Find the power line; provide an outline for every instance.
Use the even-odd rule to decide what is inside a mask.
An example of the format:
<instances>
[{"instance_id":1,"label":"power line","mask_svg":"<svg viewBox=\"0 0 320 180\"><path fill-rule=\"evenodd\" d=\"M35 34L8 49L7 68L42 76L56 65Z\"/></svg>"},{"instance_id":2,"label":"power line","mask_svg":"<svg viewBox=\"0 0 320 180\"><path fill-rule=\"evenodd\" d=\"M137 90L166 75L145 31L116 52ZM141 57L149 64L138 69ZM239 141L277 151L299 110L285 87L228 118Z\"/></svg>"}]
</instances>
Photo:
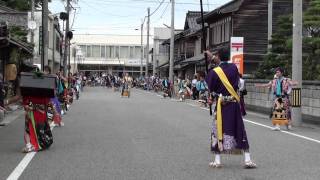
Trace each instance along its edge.
<instances>
[{"instance_id":1,"label":"power line","mask_svg":"<svg viewBox=\"0 0 320 180\"><path fill-rule=\"evenodd\" d=\"M163 18L163 16L167 11L167 9L169 5L168 3L165 8L161 14L161 15L158 19L153 22L154 23L156 23Z\"/></svg>"},{"instance_id":2,"label":"power line","mask_svg":"<svg viewBox=\"0 0 320 180\"><path fill-rule=\"evenodd\" d=\"M166 0L163 0L159 5L150 15L151 16L159 9L164 2Z\"/></svg>"},{"instance_id":3,"label":"power line","mask_svg":"<svg viewBox=\"0 0 320 180\"><path fill-rule=\"evenodd\" d=\"M167 9L169 5L169 3L168 3L160 17L161 18L162 18L164 14L165 14Z\"/></svg>"},{"instance_id":4,"label":"power line","mask_svg":"<svg viewBox=\"0 0 320 180\"><path fill-rule=\"evenodd\" d=\"M85 4L95 10L99 11L99 12L104 14L107 15L116 17L121 18L132 18L133 15L136 15L134 14L123 16L124 15L119 15L108 13L99 9L94 6L93 6L89 3L84 0L80 1L84 3L85 3Z\"/></svg>"},{"instance_id":5,"label":"power line","mask_svg":"<svg viewBox=\"0 0 320 180\"><path fill-rule=\"evenodd\" d=\"M72 30L76 17L76 9L75 9L72 23L71 28Z\"/></svg>"},{"instance_id":6,"label":"power line","mask_svg":"<svg viewBox=\"0 0 320 180\"><path fill-rule=\"evenodd\" d=\"M78 34L73 34L76 35L99 35L97 36L101 35L116 36L134 36L141 37L141 35L129 34L108 34L100 33L102 34L92 33L93 34L87 33L80 33ZM148 35L144 35L142 36L146 36ZM154 35L150 35L148 36L152 36Z\"/></svg>"},{"instance_id":7,"label":"power line","mask_svg":"<svg viewBox=\"0 0 320 180\"><path fill-rule=\"evenodd\" d=\"M85 29L100 30L114 29L129 28L135 28L138 26L112 26L108 27L78 27L73 29L80 29L78 30L84 29L85 31Z\"/></svg>"},{"instance_id":8,"label":"power line","mask_svg":"<svg viewBox=\"0 0 320 180\"><path fill-rule=\"evenodd\" d=\"M98 2L94 1L89 3L88 2L84 2L85 0L81 1L83 2L88 6L104 14L115 17L122 18L132 18L132 16L137 16L136 14L128 15L120 15L108 13L99 9L94 6L90 5L93 3L99 5L98 7L101 8L101 6L107 5L106 3L110 4L114 6L122 6L120 7L126 6L122 3L133 3L131 2L138 3L143 3L144 7L145 5L145 3L159 3L159 0L137 0L117 1L105 0L101 0ZM161 1L157 8L152 12L150 16L155 14L161 6L162 4L167 3L167 8L170 3L171 2L167 2L164 0L162 1ZM199 3L178 2L176 2L176 3L176 4L187 5L199 5ZM161 19L166 10L165 10L160 17L160 19ZM132 7L132 5L128 5L127 7ZM221 5L219 4L210 4L213 5ZM209 4L210 3L206 4L209 5Z\"/></svg>"},{"instance_id":9,"label":"power line","mask_svg":"<svg viewBox=\"0 0 320 180\"><path fill-rule=\"evenodd\" d=\"M138 8L145 7L145 4L135 4L138 6L133 6L133 5L129 3L131 2L116 3L118 2L94 2L96 1L90 3L96 4L100 6L109 7L111 6L116 7L125 7L134 8Z\"/></svg>"},{"instance_id":10,"label":"power line","mask_svg":"<svg viewBox=\"0 0 320 180\"><path fill-rule=\"evenodd\" d=\"M137 3L159 3L159 1L153 0L134 0L120 1L104 0L100 0L100 2L115 3L130 3L134 2ZM180 4L195 5L199 6L199 3L185 2L175 2L175 4ZM204 3L202 4L205 5L214 5L212 6L220 5L220 4ZM163 3L170 3L168 4L172 3L170 1L167 1Z\"/></svg>"}]
</instances>

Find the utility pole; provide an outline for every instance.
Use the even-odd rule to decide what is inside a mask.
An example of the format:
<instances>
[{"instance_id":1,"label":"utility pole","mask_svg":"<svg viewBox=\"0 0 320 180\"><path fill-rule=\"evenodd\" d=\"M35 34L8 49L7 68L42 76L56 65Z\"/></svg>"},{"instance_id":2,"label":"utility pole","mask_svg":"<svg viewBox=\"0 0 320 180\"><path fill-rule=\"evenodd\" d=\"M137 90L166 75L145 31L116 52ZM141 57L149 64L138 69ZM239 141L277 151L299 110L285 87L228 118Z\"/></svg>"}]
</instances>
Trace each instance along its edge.
<instances>
[{"instance_id":1,"label":"utility pole","mask_svg":"<svg viewBox=\"0 0 320 180\"><path fill-rule=\"evenodd\" d=\"M293 3L293 39L292 44L293 42L292 49L292 79L298 81L298 88L300 88L300 92L301 94L302 80L302 9L303 3L302 5L302 0L294 0ZM301 106L299 107L293 107L292 110L292 121L294 125L299 126L300 126L302 121L301 110Z\"/></svg>"},{"instance_id":2,"label":"utility pole","mask_svg":"<svg viewBox=\"0 0 320 180\"><path fill-rule=\"evenodd\" d=\"M74 65L73 71L73 75L75 73L76 65L76 59L77 49L75 46L73 49L74 60L73 67Z\"/></svg>"},{"instance_id":3,"label":"utility pole","mask_svg":"<svg viewBox=\"0 0 320 180\"><path fill-rule=\"evenodd\" d=\"M150 8L148 8L148 14L147 29L147 51L146 55L147 53L147 57L146 62L147 60L146 65L146 75L147 77L149 73L148 70L149 55L149 38L150 24Z\"/></svg>"},{"instance_id":4,"label":"utility pole","mask_svg":"<svg viewBox=\"0 0 320 180\"><path fill-rule=\"evenodd\" d=\"M272 38L272 33L273 27L272 29L273 23L273 19L272 21L273 15L273 0L268 0L268 40L269 42ZM268 43L268 48L271 48L272 46L272 45Z\"/></svg>"},{"instance_id":5,"label":"utility pole","mask_svg":"<svg viewBox=\"0 0 320 180\"><path fill-rule=\"evenodd\" d=\"M68 70L67 63L69 51L69 47L68 49L69 44L69 40L67 36L67 35L69 31L69 20L70 4L70 0L67 0L67 6L66 10L67 15L66 24L65 36L64 49L64 56L63 65L64 69L63 73L66 77L67 73L67 68Z\"/></svg>"},{"instance_id":6,"label":"utility pole","mask_svg":"<svg viewBox=\"0 0 320 180\"><path fill-rule=\"evenodd\" d=\"M152 57L153 65L153 76L155 76L156 72L157 63L156 62L157 60L155 59L157 59L155 55L156 47L154 43L153 48L154 46L152 54L153 59ZM155 44L155 41L154 42Z\"/></svg>"},{"instance_id":7,"label":"utility pole","mask_svg":"<svg viewBox=\"0 0 320 180\"><path fill-rule=\"evenodd\" d=\"M68 44L69 42L68 49L68 53L69 51L68 56L68 67L67 65L68 69L68 76L69 74L71 69L71 65L70 61L71 57L71 46L70 48L71 44L70 46L70 41L68 38Z\"/></svg>"},{"instance_id":8,"label":"utility pole","mask_svg":"<svg viewBox=\"0 0 320 180\"><path fill-rule=\"evenodd\" d=\"M157 47L156 47L158 40L154 39L156 38L154 36L153 47L152 55L153 67L153 74L154 78L156 74L156 69L158 65L157 64L157 59L156 55Z\"/></svg>"},{"instance_id":9,"label":"utility pole","mask_svg":"<svg viewBox=\"0 0 320 180\"><path fill-rule=\"evenodd\" d=\"M170 49L170 59L169 66L170 64L169 69L169 79L172 84L174 83L173 71L174 55L174 34L175 36L174 32L175 28L174 27L174 11L175 1L173 0L171 0L172 5L171 10L171 32Z\"/></svg>"},{"instance_id":10,"label":"utility pole","mask_svg":"<svg viewBox=\"0 0 320 180\"><path fill-rule=\"evenodd\" d=\"M141 78L143 74L143 64L144 54L143 39L143 29L144 19L141 24L141 55L140 70L140 74Z\"/></svg>"},{"instance_id":11,"label":"utility pole","mask_svg":"<svg viewBox=\"0 0 320 180\"><path fill-rule=\"evenodd\" d=\"M34 21L34 18L35 4L34 0L31 0L31 21L35 22ZM31 43L34 44L34 29L31 29ZM31 60L31 64L33 64L34 53L34 49L33 47L32 54L33 54L33 58Z\"/></svg>"},{"instance_id":12,"label":"utility pole","mask_svg":"<svg viewBox=\"0 0 320 180\"><path fill-rule=\"evenodd\" d=\"M42 72L44 70L44 66L47 65L48 59L48 0L43 0L42 9L42 53L41 64L41 68Z\"/></svg>"}]
</instances>

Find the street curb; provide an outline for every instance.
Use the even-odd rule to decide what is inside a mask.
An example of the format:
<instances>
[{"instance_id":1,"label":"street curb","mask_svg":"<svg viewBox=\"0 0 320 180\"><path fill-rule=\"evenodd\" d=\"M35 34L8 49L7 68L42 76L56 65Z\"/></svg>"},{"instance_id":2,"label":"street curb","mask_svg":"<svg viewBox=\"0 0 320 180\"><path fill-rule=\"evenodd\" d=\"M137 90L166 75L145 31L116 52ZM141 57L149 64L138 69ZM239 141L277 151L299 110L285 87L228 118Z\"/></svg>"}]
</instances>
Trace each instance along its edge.
<instances>
[{"instance_id":1,"label":"street curb","mask_svg":"<svg viewBox=\"0 0 320 180\"><path fill-rule=\"evenodd\" d=\"M9 124L22 117L24 113L24 110L22 109L18 109L14 111L7 114L5 114L4 119L0 124L0 128L6 126L10 125Z\"/></svg>"}]
</instances>

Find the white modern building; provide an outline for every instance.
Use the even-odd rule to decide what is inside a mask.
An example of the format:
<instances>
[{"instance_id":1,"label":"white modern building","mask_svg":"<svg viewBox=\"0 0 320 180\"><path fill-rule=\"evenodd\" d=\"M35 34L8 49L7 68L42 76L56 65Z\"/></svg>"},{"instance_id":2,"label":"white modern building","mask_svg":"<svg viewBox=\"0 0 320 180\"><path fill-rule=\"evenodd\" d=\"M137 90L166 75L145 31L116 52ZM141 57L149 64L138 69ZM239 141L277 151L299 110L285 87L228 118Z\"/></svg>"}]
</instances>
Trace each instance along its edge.
<instances>
[{"instance_id":1,"label":"white modern building","mask_svg":"<svg viewBox=\"0 0 320 180\"><path fill-rule=\"evenodd\" d=\"M163 65L168 64L169 56L169 46L164 45L163 42L169 38L170 38L171 34L171 30L168 28L167 28L158 27L154 28L153 55L153 61L154 69L157 74L161 76L168 76L168 72L166 72L166 69L168 68L163 68L164 72L163 70L161 74L160 72L160 66L163 67Z\"/></svg>"},{"instance_id":2,"label":"white modern building","mask_svg":"<svg viewBox=\"0 0 320 180\"><path fill-rule=\"evenodd\" d=\"M81 35L74 35L72 42L73 46L71 51L72 55L71 62L71 72L81 72L90 73L95 72L121 75L125 72L127 72L131 75L136 77L140 75L140 67L142 63L143 68L143 72L145 71L146 59L146 55L148 51L146 51L146 47L144 45L144 56L141 60L141 36L129 35L107 35L83 34ZM150 67L149 69L151 72L152 70Z\"/></svg>"}]
</instances>

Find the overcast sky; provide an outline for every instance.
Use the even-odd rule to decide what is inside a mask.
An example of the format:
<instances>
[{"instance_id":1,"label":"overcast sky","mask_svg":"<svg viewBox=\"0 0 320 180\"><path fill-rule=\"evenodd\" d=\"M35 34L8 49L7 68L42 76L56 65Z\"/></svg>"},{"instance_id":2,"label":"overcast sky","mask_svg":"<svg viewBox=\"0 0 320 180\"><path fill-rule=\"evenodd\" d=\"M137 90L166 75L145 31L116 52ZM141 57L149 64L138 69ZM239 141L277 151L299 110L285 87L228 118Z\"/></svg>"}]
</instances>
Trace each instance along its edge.
<instances>
[{"instance_id":1,"label":"overcast sky","mask_svg":"<svg viewBox=\"0 0 320 180\"><path fill-rule=\"evenodd\" d=\"M150 20L151 35L154 27L166 27L162 24L171 25L171 7L170 0L78 0L78 3L71 3L74 8L70 17L73 30L75 34L113 34L140 35L140 31L134 30L140 28L142 21L147 14L147 8L150 7L150 12L153 13ZM200 11L200 0L176 0L175 11L175 29L183 29L185 18L187 11ZM203 0L204 6L204 11L210 11L232 0ZM49 8L52 13L58 13L64 11L66 5L60 0L54 0L49 4ZM146 29L146 23L144 27Z\"/></svg>"}]
</instances>

